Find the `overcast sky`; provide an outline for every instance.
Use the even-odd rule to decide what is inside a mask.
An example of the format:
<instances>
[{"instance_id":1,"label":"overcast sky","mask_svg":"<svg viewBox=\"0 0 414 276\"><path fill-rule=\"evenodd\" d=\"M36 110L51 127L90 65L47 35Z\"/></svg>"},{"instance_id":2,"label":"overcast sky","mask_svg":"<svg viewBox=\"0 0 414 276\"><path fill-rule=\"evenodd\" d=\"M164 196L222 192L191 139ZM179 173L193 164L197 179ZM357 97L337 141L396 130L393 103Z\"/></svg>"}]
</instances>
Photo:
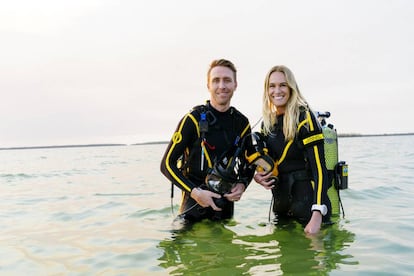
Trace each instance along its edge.
<instances>
[{"instance_id":1,"label":"overcast sky","mask_svg":"<svg viewBox=\"0 0 414 276\"><path fill-rule=\"evenodd\" d=\"M252 126L261 116L261 101L265 74L274 65L283 64L292 69L302 92L314 110L332 112L331 121L341 133L383 133L414 132L412 118L414 55L414 0L330 0L298 1L262 0L249 1L237 0L213 0L205 1L183 0L121 1L89 0L18 0L0 2L0 147L96 143L132 143L150 140L169 140L180 118L195 105L203 103L209 96L206 86L206 72L212 59L225 58L232 60L238 69L238 88L231 103L250 118Z\"/></svg>"}]
</instances>

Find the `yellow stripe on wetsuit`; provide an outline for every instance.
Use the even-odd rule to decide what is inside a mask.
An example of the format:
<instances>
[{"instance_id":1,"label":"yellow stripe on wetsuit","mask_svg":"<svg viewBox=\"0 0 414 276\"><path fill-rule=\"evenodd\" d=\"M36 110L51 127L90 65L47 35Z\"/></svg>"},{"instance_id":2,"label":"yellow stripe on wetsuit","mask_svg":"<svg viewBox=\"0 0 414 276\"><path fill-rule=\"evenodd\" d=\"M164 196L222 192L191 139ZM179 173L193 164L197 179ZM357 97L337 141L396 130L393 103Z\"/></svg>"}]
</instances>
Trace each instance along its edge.
<instances>
[{"instance_id":1,"label":"yellow stripe on wetsuit","mask_svg":"<svg viewBox=\"0 0 414 276\"><path fill-rule=\"evenodd\" d=\"M323 134L321 133L319 134L317 134L304 139L303 140L303 144L306 145L319 140L323 140L324 138Z\"/></svg>"},{"instance_id":2,"label":"yellow stripe on wetsuit","mask_svg":"<svg viewBox=\"0 0 414 276\"><path fill-rule=\"evenodd\" d=\"M318 183L317 188L318 186L317 195L317 199L316 204L320 205L321 203L322 205L322 190L323 176L322 171L321 162L318 149L316 145L314 145L313 148L314 153L317 167ZM308 124L309 122L310 131L314 131L314 127L309 110L306 112ZM308 138L304 140L304 144L305 144L305 140L309 139L313 141L319 140L319 139L323 139L323 134L319 134L319 135L315 135ZM318 140L316 136L320 137L318 138Z\"/></svg>"},{"instance_id":3,"label":"yellow stripe on wetsuit","mask_svg":"<svg viewBox=\"0 0 414 276\"><path fill-rule=\"evenodd\" d=\"M285 147L281 156L279 160L276 161L277 165L281 165L279 164L282 163L284 160L287 154L287 152L293 142L293 140L290 140Z\"/></svg>"},{"instance_id":4,"label":"yellow stripe on wetsuit","mask_svg":"<svg viewBox=\"0 0 414 276\"><path fill-rule=\"evenodd\" d=\"M321 162L317 146L315 144L313 147L317 168L318 182L317 188L318 186L317 195L317 200L316 204L322 204L321 200L322 194L322 190L323 176L322 171ZM314 127L309 110L306 113L306 119L299 123L297 128L297 132L302 127L308 123L310 131L314 131ZM324 139L322 132L321 134L317 134L304 139L302 144L306 145L311 143L315 141L322 140ZM293 140L290 140L285 147L282 154L280 158L276 163L279 165L283 162L287 154L288 150L293 142Z\"/></svg>"},{"instance_id":5,"label":"yellow stripe on wetsuit","mask_svg":"<svg viewBox=\"0 0 414 276\"><path fill-rule=\"evenodd\" d=\"M245 128L242 132L240 136L240 138L243 138L246 133L249 129L250 128L250 124L247 124Z\"/></svg>"},{"instance_id":6,"label":"yellow stripe on wetsuit","mask_svg":"<svg viewBox=\"0 0 414 276\"><path fill-rule=\"evenodd\" d=\"M184 125L188 117L195 123L198 135L200 134L197 122L194 117L190 113L186 115L186 116L182 121L179 127L177 132L174 133L172 140L172 145L168 153L165 161L166 167L170 174L175 180L176 181L189 192L191 192L191 188L186 185L174 172L170 166L170 156L174 149L174 147L182 141L182 132L181 134Z\"/></svg>"},{"instance_id":7,"label":"yellow stripe on wetsuit","mask_svg":"<svg viewBox=\"0 0 414 276\"><path fill-rule=\"evenodd\" d=\"M166 167L170 174L182 187L189 192L191 192L191 188L189 187L177 176L169 165L170 156L176 144L180 143L182 140L182 134L181 134L185 121L186 123L187 117L191 119L193 122L196 128L198 138L199 136L200 138L200 131L199 127L198 122L194 116L190 113L188 113L184 119L182 121L177 132L173 135L172 141L172 145L167 155L166 160ZM212 169L213 165L211 159L207 150L206 149L204 141L202 139L201 144L202 150L204 151L204 155L207 161L208 167ZM241 134L242 138L250 128L250 124L247 124Z\"/></svg>"},{"instance_id":8,"label":"yellow stripe on wetsuit","mask_svg":"<svg viewBox=\"0 0 414 276\"><path fill-rule=\"evenodd\" d=\"M282 153L281 157L276 161L277 165L280 165L284 160L287 154L288 150L293 142L295 140L291 139L293 140L289 140ZM298 124L297 130L298 132L300 128L307 123L307 120L304 120Z\"/></svg>"}]
</instances>

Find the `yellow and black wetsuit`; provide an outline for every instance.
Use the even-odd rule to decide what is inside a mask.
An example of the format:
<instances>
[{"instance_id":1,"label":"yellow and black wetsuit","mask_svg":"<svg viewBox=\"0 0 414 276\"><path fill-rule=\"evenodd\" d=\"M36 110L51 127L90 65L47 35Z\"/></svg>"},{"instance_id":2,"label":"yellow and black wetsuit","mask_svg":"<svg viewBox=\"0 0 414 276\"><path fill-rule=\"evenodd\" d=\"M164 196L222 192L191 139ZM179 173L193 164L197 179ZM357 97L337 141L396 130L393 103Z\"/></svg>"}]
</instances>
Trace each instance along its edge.
<instances>
[{"instance_id":1,"label":"yellow and black wetsuit","mask_svg":"<svg viewBox=\"0 0 414 276\"><path fill-rule=\"evenodd\" d=\"M277 117L278 122L274 127L270 135L266 137L267 146L269 147L269 153L277 162L279 173L279 182L272 190L274 202L273 210L278 217L293 217L303 223L307 223L310 219L312 213L311 209L313 204L325 204L328 209L328 213L323 218L323 222L329 222L331 213L331 204L327 195L327 191L329 186L327 170L325 165L324 148L324 140L320 124L311 111L303 109L300 114L297 130L297 134L294 140L286 141L283 131L283 115Z\"/></svg>"},{"instance_id":2,"label":"yellow and black wetsuit","mask_svg":"<svg viewBox=\"0 0 414 276\"><path fill-rule=\"evenodd\" d=\"M234 107L225 112L220 112L214 109L207 100L207 104L196 107L181 119L163 157L161 164L161 172L171 181L183 191L180 211L182 217L190 221L197 221L205 218L214 219L225 219L233 217L234 207L233 203L222 198L222 212L215 212L211 207L203 208L196 203L190 196L192 189L196 187L200 187L205 188L205 179L208 173L209 169L213 167L214 161L230 148L231 148L237 139L242 139L252 132L248 119ZM254 171L246 165L240 172L239 182L244 183L247 187L253 177ZM204 113L208 122L208 131L203 131L199 125L202 113Z\"/></svg>"}]
</instances>

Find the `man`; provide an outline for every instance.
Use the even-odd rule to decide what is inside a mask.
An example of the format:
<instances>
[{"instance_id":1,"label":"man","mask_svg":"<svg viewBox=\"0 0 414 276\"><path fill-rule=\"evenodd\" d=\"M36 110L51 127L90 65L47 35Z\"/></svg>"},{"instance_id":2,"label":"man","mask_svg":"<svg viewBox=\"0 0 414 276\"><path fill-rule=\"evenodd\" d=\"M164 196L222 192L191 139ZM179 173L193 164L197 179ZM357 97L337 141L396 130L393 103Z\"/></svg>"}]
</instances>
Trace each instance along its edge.
<instances>
[{"instance_id":1,"label":"man","mask_svg":"<svg viewBox=\"0 0 414 276\"><path fill-rule=\"evenodd\" d=\"M161 164L161 172L170 180L183 191L180 212L180 216L190 222L199 221L203 219L219 220L232 218L234 213L234 202L239 200L253 177L254 170L248 167L244 159L244 154L235 154L243 151L243 139L251 133L249 121L243 114L230 105L231 99L237 87L237 81L236 77L237 71L233 63L223 58L212 62L207 74L207 87L210 93L210 100L204 105L196 106L181 119L163 157Z\"/></svg>"}]
</instances>

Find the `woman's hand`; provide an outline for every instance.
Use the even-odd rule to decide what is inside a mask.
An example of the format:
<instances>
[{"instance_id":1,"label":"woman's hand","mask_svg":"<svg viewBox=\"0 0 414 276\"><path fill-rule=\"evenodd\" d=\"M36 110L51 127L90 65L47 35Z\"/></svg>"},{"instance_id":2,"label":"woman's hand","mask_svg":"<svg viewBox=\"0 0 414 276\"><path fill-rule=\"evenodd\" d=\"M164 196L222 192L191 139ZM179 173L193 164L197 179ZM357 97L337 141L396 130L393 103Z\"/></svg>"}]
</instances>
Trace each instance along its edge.
<instances>
[{"instance_id":1,"label":"woman's hand","mask_svg":"<svg viewBox=\"0 0 414 276\"><path fill-rule=\"evenodd\" d=\"M313 211L312 217L304 229L304 232L307 234L315 234L319 232L321 227L322 221L322 215L321 213L317 211Z\"/></svg>"},{"instance_id":2,"label":"woman's hand","mask_svg":"<svg viewBox=\"0 0 414 276\"><path fill-rule=\"evenodd\" d=\"M238 183L234 185L231 190L230 193L225 194L224 197L225 197L230 201L237 201L241 199L241 197L245 190L245 185L242 183Z\"/></svg>"},{"instance_id":3,"label":"woman's hand","mask_svg":"<svg viewBox=\"0 0 414 276\"><path fill-rule=\"evenodd\" d=\"M275 184L275 180L272 176L272 172L267 172L269 173L263 172L256 172L255 176L254 174L254 179L257 183L261 185L266 189L268 190L273 188L276 183Z\"/></svg>"}]
</instances>

